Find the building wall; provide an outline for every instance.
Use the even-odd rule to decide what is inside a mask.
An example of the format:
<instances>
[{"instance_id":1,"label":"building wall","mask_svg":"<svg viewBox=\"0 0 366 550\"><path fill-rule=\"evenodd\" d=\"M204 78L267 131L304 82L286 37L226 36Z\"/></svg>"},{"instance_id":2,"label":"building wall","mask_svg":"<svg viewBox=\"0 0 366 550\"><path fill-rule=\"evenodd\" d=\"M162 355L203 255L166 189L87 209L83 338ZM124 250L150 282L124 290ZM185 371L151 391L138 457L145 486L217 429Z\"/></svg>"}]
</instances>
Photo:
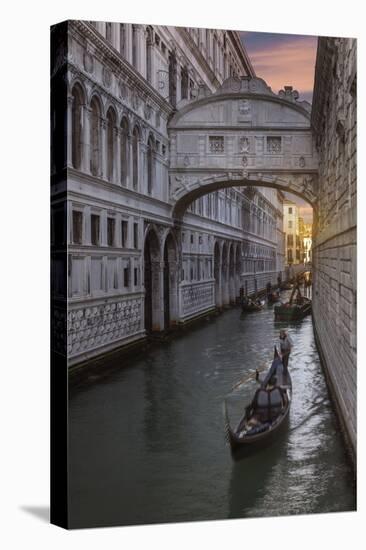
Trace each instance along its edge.
<instances>
[{"instance_id":1,"label":"building wall","mask_svg":"<svg viewBox=\"0 0 366 550\"><path fill-rule=\"evenodd\" d=\"M297 204L286 199L285 198L283 208L284 213L283 218L283 230L285 234L286 252L286 265L295 265L300 263L299 218L299 210Z\"/></svg>"},{"instance_id":2,"label":"building wall","mask_svg":"<svg viewBox=\"0 0 366 550\"><path fill-rule=\"evenodd\" d=\"M317 219L315 238L313 242L313 263L314 267L313 290L313 310L316 332L324 361L345 426L355 453L356 451L356 332L357 310L356 249L356 39L319 38L312 117L313 128L316 133L320 160Z\"/></svg>"},{"instance_id":3,"label":"building wall","mask_svg":"<svg viewBox=\"0 0 366 550\"><path fill-rule=\"evenodd\" d=\"M173 111L189 97L195 97L206 87L213 91L230 75L254 75L253 70L237 35L231 32L214 30L70 21L68 25L67 65L56 65L53 79L64 69L68 93L67 128L67 183L54 178L53 243L57 240L58 194L67 193L68 301L68 335L67 346L70 365L135 341L145 336L147 330L158 331L189 320L213 309L235 302L241 286L249 293L264 288L269 279L275 283L282 256L276 256L279 213L282 209L281 196L272 190L233 188L220 190L200 198L190 205L180 228L173 227L169 197L169 145L167 122ZM53 157L52 166L54 177L57 171Z\"/></svg>"}]
</instances>

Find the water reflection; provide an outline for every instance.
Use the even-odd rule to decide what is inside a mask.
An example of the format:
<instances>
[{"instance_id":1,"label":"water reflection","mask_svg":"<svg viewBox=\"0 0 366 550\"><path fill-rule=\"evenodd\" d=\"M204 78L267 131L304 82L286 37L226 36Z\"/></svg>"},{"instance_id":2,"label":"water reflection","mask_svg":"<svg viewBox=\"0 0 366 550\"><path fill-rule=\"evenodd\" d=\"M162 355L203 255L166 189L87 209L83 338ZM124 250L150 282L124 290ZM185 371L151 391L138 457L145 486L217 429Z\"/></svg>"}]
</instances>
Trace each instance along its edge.
<instances>
[{"instance_id":1,"label":"water reflection","mask_svg":"<svg viewBox=\"0 0 366 550\"><path fill-rule=\"evenodd\" d=\"M311 317L287 327L295 345L290 360L293 396L288 428L272 446L240 461L233 461L225 436L222 403L229 393L230 411L234 421L239 418L255 386L254 381L231 392L233 385L256 369L270 363L280 327L273 320L273 310L270 305L258 313L241 316L240 309L233 309L163 344L154 345L130 358L116 356L89 369L70 385L70 516L73 527L199 520L343 510L352 510L355 506L355 493L353 476L328 396L313 338Z\"/></svg>"}]
</instances>

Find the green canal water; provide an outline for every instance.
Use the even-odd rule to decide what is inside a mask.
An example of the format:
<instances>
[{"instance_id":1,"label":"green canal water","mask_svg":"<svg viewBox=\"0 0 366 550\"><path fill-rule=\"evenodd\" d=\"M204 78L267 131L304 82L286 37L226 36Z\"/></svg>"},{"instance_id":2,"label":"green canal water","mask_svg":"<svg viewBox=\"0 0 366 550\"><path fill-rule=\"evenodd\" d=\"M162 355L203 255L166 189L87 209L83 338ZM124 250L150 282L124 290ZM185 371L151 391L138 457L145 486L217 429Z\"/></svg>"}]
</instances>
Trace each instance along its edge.
<instances>
[{"instance_id":1,"label":"green canal water","mask_svg":"<svg viewBox=\"0 0 366 550\"><path fill-rule=\"evenodd\" d=\"M329 396L314 340L311 316L287 328L295 344L289 365L293 383L293 399L288 428L272 446L242 460L233 460L225 434L222 401L227 398L229 412L233 423L239 418L254 388L254 381L231 391L236 382L260 367L270 364L280 325L274 323L272 307L266 306L261 312L242 316L239 308L230 309L191 328L164 342L153 344L131 355L106 359L70 378L69 421L70 434L69 447L69 512L71 527L103 526L333 512L356 510L356 494L354 476Z\"/></svg>"}]
</instances>

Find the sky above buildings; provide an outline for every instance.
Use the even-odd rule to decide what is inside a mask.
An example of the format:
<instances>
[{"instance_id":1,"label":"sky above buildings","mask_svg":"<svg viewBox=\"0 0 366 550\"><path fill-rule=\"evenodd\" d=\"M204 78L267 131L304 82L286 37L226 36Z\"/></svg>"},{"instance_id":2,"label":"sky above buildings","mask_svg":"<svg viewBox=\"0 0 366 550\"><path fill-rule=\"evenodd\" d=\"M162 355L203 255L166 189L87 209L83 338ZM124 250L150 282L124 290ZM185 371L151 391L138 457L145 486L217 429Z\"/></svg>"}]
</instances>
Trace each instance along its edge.
<instances>
[{"instance_id":1,"label":"sky above buildings","mask_svg":"<svg viewBox=\"0 0 366 550\"><path fill-rule=\"evenodd\" d=\"M247 51L257 76L264 79L275 94L286 85L290 85L300 93L300 100L312 101L317 43L317 37L311 36L256 32L239 32L242 41Z\"/></svg>"},{"instance_id":2,"label":"sky above buildings","mask_svg":"<svg viewBox=\"0 0 366 550\"><path fill-rule=\"evenodd\" d=\"M238 32L249 56L257 76L264 79L275 94L286 85L293 86L300 94L300 100L312 101L317 43L317 36L311 36L256 32ZM313 215L312 207L302 199L289 193L285 193L286 197L297 204L299 208L299 215L304 218L305 223L312 223Z\"/></svg>"}]
</instances>

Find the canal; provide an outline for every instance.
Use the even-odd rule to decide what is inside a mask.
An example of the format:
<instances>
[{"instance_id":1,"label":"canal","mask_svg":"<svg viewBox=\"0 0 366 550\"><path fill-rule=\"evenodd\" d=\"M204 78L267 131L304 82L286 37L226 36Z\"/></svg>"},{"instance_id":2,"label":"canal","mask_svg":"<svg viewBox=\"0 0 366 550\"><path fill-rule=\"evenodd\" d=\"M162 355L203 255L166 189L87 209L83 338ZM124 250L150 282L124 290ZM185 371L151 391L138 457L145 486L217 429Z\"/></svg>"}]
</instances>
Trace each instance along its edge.
<instances>
[{"instance_id":1,"label":"canal","mask_svg":"<svg viewBox=\"0 0 366 550\"><path fill-rule=\"evenodd\" d=\"M255 385L253 380L231 391L234 385L260 367L270 363L280 326L273 322L273 307L266 306L261 312L242 316L239 308L233 308L216 317L212 317L166 341L152 344L131 356L122 356L96 363L70 378L69 512L72 527L119 525L346 511L355 510L356 498L354 476L329 397L314 340L311 316L287 328L295 345L289 364L293 383L293 397L289 427L274 445L240 461L233 461L226 439L222 405L225 398L234 424Z\"/></svg>"}]
</instances>

